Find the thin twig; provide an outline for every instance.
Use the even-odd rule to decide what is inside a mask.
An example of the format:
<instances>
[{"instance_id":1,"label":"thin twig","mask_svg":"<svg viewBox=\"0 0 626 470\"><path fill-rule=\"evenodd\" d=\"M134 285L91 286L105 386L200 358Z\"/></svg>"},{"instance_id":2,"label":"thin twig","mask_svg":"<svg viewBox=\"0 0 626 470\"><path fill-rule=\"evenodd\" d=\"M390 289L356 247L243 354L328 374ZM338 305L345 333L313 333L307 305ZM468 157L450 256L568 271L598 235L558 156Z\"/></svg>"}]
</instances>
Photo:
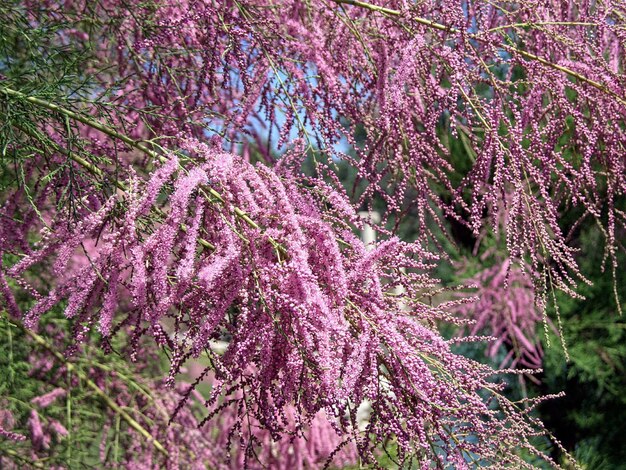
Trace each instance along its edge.
<instances>
[{"instance_id":1,"label":"thin twig","mask_svg":"<svg viewBox=\"0 0 626 470\"><path fill-rule=\"evenodd\" d=\"M45 142L44 145L49 145L53 150L66 156L76 163L80 165L95 176L102 178L107 178L107 174L102 170L75 153L68 150L53 142ZM14 124L16 128L33 138L43 143L42 137L35 134L33 132L18 125ZM200 237L198 239L198 243L202 246L213 251L216 249L215 245ZM113 183L119 190L125 193L129 193L129 188L123 183L115 179ZM166 215L159 207L152 207L152 210L159 216L165 219ZM186 225L181 223L180 228L183 232L187 232L188 228Z\"/></svg>"}]
</instances>

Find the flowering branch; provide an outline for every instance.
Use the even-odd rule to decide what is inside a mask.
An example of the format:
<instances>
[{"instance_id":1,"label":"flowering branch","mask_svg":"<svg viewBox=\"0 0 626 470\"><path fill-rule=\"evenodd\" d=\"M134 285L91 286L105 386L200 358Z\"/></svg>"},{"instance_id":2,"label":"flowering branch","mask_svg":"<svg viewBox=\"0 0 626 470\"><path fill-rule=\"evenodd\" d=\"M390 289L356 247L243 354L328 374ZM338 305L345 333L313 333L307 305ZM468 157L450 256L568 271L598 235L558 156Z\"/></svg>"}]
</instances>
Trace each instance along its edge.
<instances>
[{"instance_id":1,"label":"flowering branch","mask_svg":"<svg viewBox=\"0 0 626 470\"><path fill-rule=\"evenodd\" d=\"M559 71L590 85L599 90L613 97L622 105L626 105L626 98L621 96L609 89L606 85L590 79L575 71L550 61L546 59L513 46L502 44L501 47L506 51L517 54L523 57L537 62ZM402 16L403 12L399 10L395 10L356 0L331 0L338 4L346 4L393 16ZM461 30L452 26L448 26L428 19L415 16L411 16L410 20L433 29L454 34L461 34ZM530 26L536 24L566 25L587 26L594 26L596 23L580 22L544 22L540 23L519 23L502 26L485 31L485 33L492 33L506 28ZM475 33L463 32L466 37L480 41L486 41L479 33Z\"/></svg>"},{"instance_id":2,"label":"flowering branch","mask_svg":"<svg viewBox=\"0 0 626 470\"><path fill-rule=\"evenodd\" d=\"M455 354L438 330L440 320L454 322L454 302L433 306L423 298L439 290L432 268L448 254L440 242L450 220L468 230L471 245L491 229L504 231L508 258L524 267L524 306L556 287L576 297L576 282L584 280L573 245L564 234L570 208L605 224L606 254L616 272L617 233L626 220L616 204L626 193L624 162L623 32L612 23L617 5L576 6L554 14L551 2L417 2L406 11L403 2L392 0L383 7L355 0L327 1L146 2L131 8L122 0L100 0L87 9L78 2L41 1L33 8L29 2L14 15L26 14L25 25L45 25L46 41L26 51L26 58L0 57L0 107L7 124L0 127L0 149L11 165L13 185L2 195L0 237L0 290L7 309L32 329L58 304L72 321L74 345L91 340L90 330L98 330L105 345L120 337L127 341L130 360L140 357L144 336L170 356L167 384L172 387L187 362L208 351L210 363L183 395L172 421L201 382L211 374L211 391L206 401L207 421L227 419L226 440L241 438L245 464L256 457L257 427L278 438L299 433L321 414L329 418L340 442L351 442L365 461L374 463L379 443L396 442L399 462L418 461L462 468L474 460L522 465L513 449L528 448L541 425L500 396L489 384L494 371ZM523 358L538 367L542 353L530 337L536 315L520 333L513 321L504 324L493 313L500 300L494 294L479 320L501 332L503 344L530 351ZM45 52L83 47L90 51L82 69L47 83L59 70ZM367 247L352 231L361 224L358 211L381 213L378 243ZM368 426L357 427L356 406L371 403ZM408 221L417 241L404 243L397 236ZM485 391L504 408L496 412L484 398ZM503 276L499 272L490 289L499 292ZM226 345L222 354L212 354L215 342ZM172 456L168 442L153 432Z\"/></svg>"},{"instance_id":3,"label":"flowering branch","mask_svg":"<svg viewBox=\"0 0 626 470\"><path fill-rule=\"evenodd\" d=\"M147 147L142 143L136 141L93 119L67 109L45 100L36 97L28 96L18 91L5 87L0 87L0 92L48 109L52 111L58 112L70 118L80 122L123 142L133 148L162 163L166 163L168 159ZM97 176L102 176L105 174L101 170L77 155L62 149L57 145L56 150L61 150L63 154L69 155L72 160L84 167ZM236 216L245 222L254 229L259 229L259 226L242 210L235 205L232 209ZM204 188L212 198L216 198L218 202L224 203L223 196L213 188L205 186ZM200 238L199 243L208 248L213 248L209 242ZM284 252L284 248L270 238L277 250ZM116 182L115 184L124 191L128 190L122 183Z\"/></svg>"}]
</instances>

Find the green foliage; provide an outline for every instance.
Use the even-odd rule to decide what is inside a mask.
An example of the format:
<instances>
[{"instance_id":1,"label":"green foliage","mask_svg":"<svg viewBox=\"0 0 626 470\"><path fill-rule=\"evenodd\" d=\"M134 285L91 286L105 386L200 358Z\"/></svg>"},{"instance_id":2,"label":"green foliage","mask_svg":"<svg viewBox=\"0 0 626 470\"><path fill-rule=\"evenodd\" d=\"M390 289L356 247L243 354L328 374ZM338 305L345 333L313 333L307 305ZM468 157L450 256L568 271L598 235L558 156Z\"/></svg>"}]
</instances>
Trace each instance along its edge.
<instances>
[{"instance_id":1,"label":"green foliage","mask_svg":"<svg viewBox=\"0 0 626 470\"><path fill-rule=\"evenodd\" d=\"M589 227L580 235L582 267L590 274L593 285L580 287L585 300L577 300L562 295L558 300L564 327L564 333L571 361L566 363L561 350L553 346L546 349L542 390L546 394L563 390L567 394L564 398L547 402L541 408L542 418L568 449L572 449L580 464L589 469L611 469L626 468L626 448L623 443L626 429L626 318L619 316L613 293L614 282L621 300L626 299L626 273L619 269L614 281L609 268L602 272L603 256L601 234L593 227ZM626 256L621 252L619 262L623 264L626 260ZM558 344L553 337L552 344Z\"/></svg>"},{"instance_id":2,"label":"green foliage","mask_svg":"<svg viewBox=\"0 0 626 470\"><path fill-rule=\"evenodd\" d=\"M0 5L0 71L5 85L18 89L30 94L45 95L51 98L60 98L69 97L82 90L89 82L85 73L91 54L90 45L81 41L60 41L59 31L70 28L89 31L90 16L87 11L84 17L73 20L66 15L61 16L43 7L37 10L25 8L21 1L3 1Z\"/></svg>"}]
</instances>

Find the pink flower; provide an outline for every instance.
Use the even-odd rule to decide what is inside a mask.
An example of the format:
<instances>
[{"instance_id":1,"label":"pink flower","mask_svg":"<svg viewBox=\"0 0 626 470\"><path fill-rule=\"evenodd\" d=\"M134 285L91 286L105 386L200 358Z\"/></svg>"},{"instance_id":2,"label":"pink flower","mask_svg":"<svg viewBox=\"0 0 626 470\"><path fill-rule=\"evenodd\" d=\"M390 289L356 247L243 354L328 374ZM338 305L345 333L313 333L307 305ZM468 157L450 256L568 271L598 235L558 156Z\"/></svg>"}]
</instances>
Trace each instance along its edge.
<instances>
[{"instance_id":1,"label":"pink flower","mask_svg":"<svg viewBox=\"0 0 626 470\"><path fill-rule=\"evenodd\" d=\"M61 388L55 388L55 389L43 395L36 397L31 400L31 403L41 408L45 408L49 406L59 398L66 396L66 391Z\"/></svg>"}]
</instances>

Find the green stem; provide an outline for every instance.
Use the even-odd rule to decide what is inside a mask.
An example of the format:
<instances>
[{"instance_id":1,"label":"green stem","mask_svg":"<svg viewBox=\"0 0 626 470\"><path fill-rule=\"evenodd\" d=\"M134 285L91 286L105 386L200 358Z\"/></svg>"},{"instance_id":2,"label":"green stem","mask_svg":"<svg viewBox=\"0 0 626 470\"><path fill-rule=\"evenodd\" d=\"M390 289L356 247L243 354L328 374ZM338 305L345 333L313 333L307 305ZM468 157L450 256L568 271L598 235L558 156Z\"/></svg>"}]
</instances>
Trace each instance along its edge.
<instances>
[{"instance_id":1,"label":"green stem","mask_svg":"<svg viewBox=\"0 0 626 470\"><path fill-rule=\"evenodd\" d=\"M51 146L53 150L66 156L84 168L95 176L102 178L107 178L106 173L99 168L78 155L77 154L66 149L53 142L45 142L42 136L36 135L33 131L26 129L21 126L13 124L16 128L45 145ZM212 244L199 236L198 243L202 246L213 251L216 247ZM119 190L125 193L129 192L128 187L123 183L117 180L113 181L113 183ZM165 219L166 215L162 210L157 207L152 207L152 210L161 218ZM186 225L181 223L180 228L183 232L187 232L188 228Z\"/></svg>"},{"instance_id":2,"label":"green stem","mask_svg":"<svg viewBox=\"0 0 626 470\"><path fill-rule=\"evenodd\" d=\"M38 468L42 468L40 469L46 468L43 463L33 460L31 460L21 455L17 452L11 449L7 448L0 449L0 453L7 455L12 458L24 463L31 467Z\"/></svg>"}]
</instances>

